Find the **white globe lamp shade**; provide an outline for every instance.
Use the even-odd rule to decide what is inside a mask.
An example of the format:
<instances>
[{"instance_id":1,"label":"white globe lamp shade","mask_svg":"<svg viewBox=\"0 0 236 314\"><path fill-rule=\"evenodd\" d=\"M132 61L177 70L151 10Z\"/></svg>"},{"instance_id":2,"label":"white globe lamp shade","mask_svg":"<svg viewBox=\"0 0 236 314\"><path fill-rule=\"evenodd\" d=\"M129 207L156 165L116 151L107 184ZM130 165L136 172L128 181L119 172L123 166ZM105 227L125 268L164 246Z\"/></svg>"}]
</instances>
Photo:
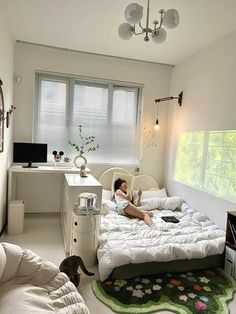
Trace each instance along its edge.
<instances>
[{"instance_id":1,"label":"white globe lamp shade","mask_svg":"<svg viewBox=\"0 0 236 314\"><path fill-rule=\"evenodd\" d=\"M128 5L125 10L125 18L129 23L134 24L138 23L142 19L143 13L143 7L136 3L131 3L133 4Z\"/></svg>"},{"instance_id":2,"label":"white globe lamp shade","mask_svg":"<svg viewBox=\"0 0 236 314\"><path fill-rule=\"evenodd\" d=\"M129 40L133 36L132 27L129 23L124 23L120 24L120 25L118 29L118 33L121 39L125 40Z\"/></svg>"},{"instance_id":3,"label":"white globe lamp shade","mask_svg":"<svg viewBox=\"0 0 236 314\"><path fill-rule=\"evenodd\" d=\"M168 9L164 14L163 19L163 23L162 25L169 29L171 29L176 28L179 24L179 14L177 10L175 9Z\"/></svg>"},{"instance_id":4,"label":"white globe lamp shade","mask_svg":"<svg viewBox=\"0 0 236 314\"><path fill-rule=\"evenodd\" d=\"M153 42L158 44L162 43L166 40L167 34L166 30L163 28L159 28L161 29L153 30L152 33L152 40Z\"/></svg>"}]
</instances>

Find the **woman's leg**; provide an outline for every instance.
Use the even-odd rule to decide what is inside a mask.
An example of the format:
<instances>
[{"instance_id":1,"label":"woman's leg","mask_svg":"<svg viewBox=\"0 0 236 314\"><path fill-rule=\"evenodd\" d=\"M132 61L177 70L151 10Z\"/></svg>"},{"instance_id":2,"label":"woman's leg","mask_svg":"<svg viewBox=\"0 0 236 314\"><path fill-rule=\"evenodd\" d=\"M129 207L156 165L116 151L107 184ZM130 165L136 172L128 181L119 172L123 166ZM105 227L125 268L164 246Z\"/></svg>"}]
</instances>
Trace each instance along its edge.
<instances>
[{"instance_id":1,"label":"woman's leg","mask_svg":"<svg viewBox=\"0 0 236 314\"><path fill-rule=\"evenodd\" d=\"M132 204L130 203L124 210L127 215L138 218L142 220L144 220L145 223L150 226L154 223L153 222L150 215L146 212L145 212L140 209L136 207Z\"/></svg>"},{"instance_id":2,"label":"woman's leg","mask_svg":"<svg viewBox=\"0 0 236 314\"><path fill-rule=\"evenodd\" d=\"M144 220L145 223L149 226L154 225L153 221L152 220L152 219L148 213L145 213Z\"/></svg>"}]
</instances>

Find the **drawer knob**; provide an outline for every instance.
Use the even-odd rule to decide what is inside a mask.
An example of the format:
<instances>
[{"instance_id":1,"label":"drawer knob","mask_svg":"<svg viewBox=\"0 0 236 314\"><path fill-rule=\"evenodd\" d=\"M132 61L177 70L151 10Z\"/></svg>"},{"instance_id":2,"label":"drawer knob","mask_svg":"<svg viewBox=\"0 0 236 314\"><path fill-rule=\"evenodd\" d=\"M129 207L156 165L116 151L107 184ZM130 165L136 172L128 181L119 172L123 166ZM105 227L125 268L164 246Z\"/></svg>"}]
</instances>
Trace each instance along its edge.
<instances>
[{"instance_id":1,"label":"drawer knob","mask_svg":"<svg viewBox=\"0 0 236 314\"><path fill-rule=\"evenodd\" d=\"M77 242L77 239L75 238L72 240L75 242Z\"/></svg>"}]
</instances>

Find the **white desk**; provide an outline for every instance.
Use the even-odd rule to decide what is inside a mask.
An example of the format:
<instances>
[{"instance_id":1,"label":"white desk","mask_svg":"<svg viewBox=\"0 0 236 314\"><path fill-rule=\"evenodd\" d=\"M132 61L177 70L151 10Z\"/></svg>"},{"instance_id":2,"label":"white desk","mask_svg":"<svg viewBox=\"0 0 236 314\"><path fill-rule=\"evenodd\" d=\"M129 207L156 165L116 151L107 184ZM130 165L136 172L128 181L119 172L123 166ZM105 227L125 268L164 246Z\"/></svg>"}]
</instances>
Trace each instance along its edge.
<instances>
[{"instance_id":1,"label":"white desk","mask_svg":"<svg viewBox=\"0 0 236 314\"><path fill-rule=\"evenodd\" d=\"M96 206L101 209L102 199L102 185L90 174L86 177L81 177L75 174L64 174L64 185L63 198L61 210L61 215L63 234L65 250L68 254L70 252L71 244L73 219L72 218L74 210L74 206L77 201L79 194L85 192L91 192L97 194Z\"/></svg>"},{"instance_id":2,"label":"white desk","mask_svg":"<svg viewBox=\"0 0 236 314\"><path fill-rule=\"evenodd\" d=\"M60 212L61 206L61 197L63 189L63 182L65 173L73 173L79 175L80 169L67 166L55 165L57 166L40 166L37 168L22 168L22 166L13 166L9 168L8 173L8 202L11 200L15 200L19 193L21 199L25 200L26 206L26 212L43 212L54 211ZM42 202L42 205L38 211L31 210L38 207L39 202ZM86 171L90 173L90 169L87 168ZM24 187L25 184L28 187ZM28 205L29 209L27 209Z\"/></svg>"}]
</instances>

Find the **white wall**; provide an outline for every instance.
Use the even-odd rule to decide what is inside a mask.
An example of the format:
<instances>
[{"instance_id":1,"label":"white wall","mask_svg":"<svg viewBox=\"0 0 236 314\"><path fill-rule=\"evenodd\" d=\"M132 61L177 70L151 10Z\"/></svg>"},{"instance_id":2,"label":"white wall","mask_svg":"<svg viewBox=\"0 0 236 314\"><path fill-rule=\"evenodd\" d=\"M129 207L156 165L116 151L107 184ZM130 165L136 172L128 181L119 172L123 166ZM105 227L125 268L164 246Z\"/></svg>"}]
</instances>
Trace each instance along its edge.
<instances>
[{"instance_id":1,"label":"white wall","mask_svg":"<svg viewBox=\"0 0 236 314\"><path fill-rule=\"evenodd\" d=\"M13 57L14 45L8 30L4 19L0 11L0 77L3 82L3 92L4 96L5 110L8 110L12 104L13 88ZM12 126L12 122L11 120L10 128L6 128L6 124L4 122L4 152L0 153L0 231L1 231L6 221L6 202L7 180L7 169L9 165L9 157L11 154Z\"/></svg>"},{"instance_id":2,"label":"white wall","mask_svg":"<svg viewBox=\"0 0 236 314\"><path fill-rule=\"evenodd\" d=\"M180 132L186 131L229 130L236 129L236 108L235 104L236 100L236 31L209 46L191 57L175 67L172 78L172 94L177 94L182 90L184 91L183 100L183 106L181 107L171 103L169 106L169 125L168 144L166 154L166 169L165 184L172 195L180 195L190 204L197 209L207 214L216 223L224 229L226 225L227 211L236 210L236 204L223 199L173 181L174 167L176 155L178 136Z\"/></svg>"},{"instance_id":3,"label":"white wall","mask_svg":"<svg viewBox=\"0 0 236 314\"><path fill-rule=\"evenodd\" d=\"M142 160L140 166L140 173L149 174L156 178L160 185L162 185L163 179L164 148L166 132L165 123L167 115L167 107L163 106L160 111L160 118L162 129L157 135L153 133L153 128L156 118L157 108L154 99L160 97L169 96L171 67L169 66L142 62L82 53L79 53L21 43L17 43L15 47L15 75L20 75L23 81L19 84L15 84L14 98L18 108L14 116L14 132L13 137L15 141L31 141L32 135L32 123L35 86L35 71L40 70L69 74L131 82L144 84L143 110L142 127ZM97 179L104 169L109 167L103 165L99 166L89 165L94 175ZM45 203L41 204L40 211L48 210L49 199ZM51 189L52 197L56 198L57 196L52 184ZM44 202L42 196L40 201ZM49 210L52 211L52 205Z\"/></svg>"}]
</instances>

